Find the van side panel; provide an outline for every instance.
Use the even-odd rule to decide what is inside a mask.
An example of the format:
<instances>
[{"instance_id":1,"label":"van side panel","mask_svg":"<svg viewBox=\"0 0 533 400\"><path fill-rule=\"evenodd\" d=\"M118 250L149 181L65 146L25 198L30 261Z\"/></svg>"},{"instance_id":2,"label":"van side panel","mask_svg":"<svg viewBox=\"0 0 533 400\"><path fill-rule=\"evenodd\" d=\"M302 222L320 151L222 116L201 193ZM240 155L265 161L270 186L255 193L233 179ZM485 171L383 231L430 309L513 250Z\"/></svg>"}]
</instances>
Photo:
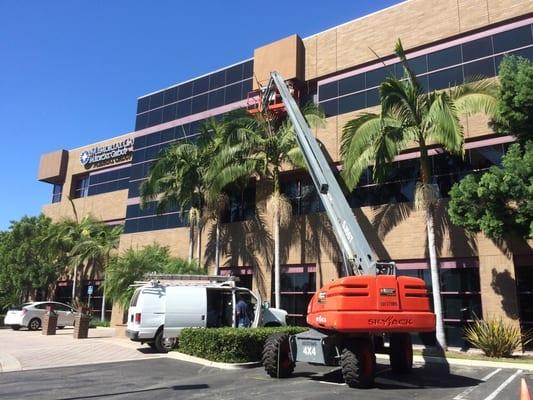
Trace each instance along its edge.
<instances>
[{"instance_id":1,"label":"van side panel","mask_svg":"<svg viewBox=\"0 0 533 400\"><path fill-rule=\"evenodd\" d=\"M166 299L164 337L177 337L182 329L188 327L206 327L207 305L207 296L205 287L182 286L170 286L166 288Z\"/></svg>"}]
</instances>

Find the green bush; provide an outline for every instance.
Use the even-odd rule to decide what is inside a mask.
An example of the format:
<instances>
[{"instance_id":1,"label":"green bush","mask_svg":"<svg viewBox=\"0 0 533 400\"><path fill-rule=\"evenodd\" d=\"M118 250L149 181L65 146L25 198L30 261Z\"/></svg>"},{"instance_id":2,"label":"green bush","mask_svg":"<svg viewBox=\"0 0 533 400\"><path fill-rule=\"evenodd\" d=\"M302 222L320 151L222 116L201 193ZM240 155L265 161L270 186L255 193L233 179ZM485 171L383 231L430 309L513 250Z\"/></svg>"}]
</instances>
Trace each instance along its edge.
<instances>
[{"instance_id":1,"label":"green bush","mask_svg":"<svg viewBox=\"0 0 533 400\"><path fill-rule=\"evenodd\" d=\"M500 318L496 319L476 320L471 326L464 328L465 339L473 345L481 350L489 357L511 357L513 352L521 347L529 343L533 340L533 335L531 331L526 332L523 336L519 327L505 322Z\"/></svg>"},{"instance_id":2,"label":"green bush","mask_svg":"<svg viewBox=\"0 0 533 400\"><path fill-rule=\"evenodd\" d=\"M262 351L266 340L268 336L274 333L283 332L294 334L302 332L308 329L303 327L271 327L267 328L187 328L182 331L179 338L179 346L178 351L191 355L214 361L232 363L253 362L261 360Z\"/></svg>"},{"instance_id":3,"label":"green bush","mask_svg":"<svg viewBox=\"0 0 533 400\"><path fill-rule=\"evenodd\" d=\"M110 322L104 320L104 321L97 319L91 319L89 323L89 327L91 328L102 327L108 327L110 326Z\"/></svg>"}]
</instances>

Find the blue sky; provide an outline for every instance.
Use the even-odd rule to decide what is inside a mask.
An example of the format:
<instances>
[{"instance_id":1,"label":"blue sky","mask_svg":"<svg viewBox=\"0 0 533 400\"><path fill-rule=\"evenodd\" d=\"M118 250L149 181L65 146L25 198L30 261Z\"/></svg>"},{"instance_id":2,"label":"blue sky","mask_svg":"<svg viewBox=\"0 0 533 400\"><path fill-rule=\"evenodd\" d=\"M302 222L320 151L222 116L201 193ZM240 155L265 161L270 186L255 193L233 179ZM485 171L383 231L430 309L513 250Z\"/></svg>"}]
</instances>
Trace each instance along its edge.
<instances>
[{"instance_id":1,"label":"blue sky","mask_svg":"<svg viewBox=\"0 0 533 400\"><path fill-rule=\"evenodd\" d=\"M25 215L37 215L42 205L51 202L51 185L36 180L40 155L60 148L69 149L133 131L137 97L253 56L253 49L294 33L304 37L400 2L396 0L273 1L265 2L233 0L229 1L114 0L0 1L0 178L2 189L0 193L0 230L7 229L9 222Z\"/></svg>"}]
</instances>

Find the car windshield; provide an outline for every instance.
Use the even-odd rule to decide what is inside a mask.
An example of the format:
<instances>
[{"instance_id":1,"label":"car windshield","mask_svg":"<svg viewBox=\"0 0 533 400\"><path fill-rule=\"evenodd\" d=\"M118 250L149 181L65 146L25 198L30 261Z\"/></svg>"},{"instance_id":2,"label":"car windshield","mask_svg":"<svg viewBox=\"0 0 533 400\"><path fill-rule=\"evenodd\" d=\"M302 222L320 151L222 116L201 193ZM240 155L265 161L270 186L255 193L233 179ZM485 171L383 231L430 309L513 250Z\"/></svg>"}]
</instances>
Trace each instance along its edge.
<instances>
[{"instance_id":1,"label":"car windshield","mask_svg":"<svg viewBox=\"0 0 533 400\"><path fill-rule=\"evenodd\" d=\"M10 305L9 310L22 310L22 308L28 306L32 304L31 302L26 302L28 303L24 303L17 305L11 306Z\"/></svg>"}]
</instances>

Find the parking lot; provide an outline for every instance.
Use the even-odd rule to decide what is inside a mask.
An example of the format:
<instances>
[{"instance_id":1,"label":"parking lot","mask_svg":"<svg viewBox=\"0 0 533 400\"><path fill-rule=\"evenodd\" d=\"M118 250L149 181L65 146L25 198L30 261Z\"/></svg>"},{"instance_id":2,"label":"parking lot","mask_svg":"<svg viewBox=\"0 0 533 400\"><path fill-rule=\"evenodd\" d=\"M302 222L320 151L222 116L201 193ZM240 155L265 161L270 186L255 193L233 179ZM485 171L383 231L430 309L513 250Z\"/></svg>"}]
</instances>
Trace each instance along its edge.
<instances>
[{"instance_id":1,"label":"parking lot","mask_svg":"<svg viewBox=\"0 0 533 400\"><path fill-rule=\"evenodd\" d=\"M525 377L529 386L533 388L533 379L529 372L517 369L502 369L495 367L479 367L429 364L416 366L412 374L405 376L392 374L385 359L378 359L378 374L374 388L365 390L348 388L344 383L338 368L297 364L293 378L278 380L269 378L261 367L243 370L222 370L173 359L154 353L146 346L141 346L126 339L112 337L113 329L91 329L91 338L82 340L72 339L72 330L65 329L55 336L44 336L39 332L0 330L0 361L17 359L20 368L0 373L0 399L111 399L132 398L136 399L157 398L184 399L321 399L325 398L348 399L425 399L482 400L519 399L520 378Z\"/></svg>"}]
</instances>

